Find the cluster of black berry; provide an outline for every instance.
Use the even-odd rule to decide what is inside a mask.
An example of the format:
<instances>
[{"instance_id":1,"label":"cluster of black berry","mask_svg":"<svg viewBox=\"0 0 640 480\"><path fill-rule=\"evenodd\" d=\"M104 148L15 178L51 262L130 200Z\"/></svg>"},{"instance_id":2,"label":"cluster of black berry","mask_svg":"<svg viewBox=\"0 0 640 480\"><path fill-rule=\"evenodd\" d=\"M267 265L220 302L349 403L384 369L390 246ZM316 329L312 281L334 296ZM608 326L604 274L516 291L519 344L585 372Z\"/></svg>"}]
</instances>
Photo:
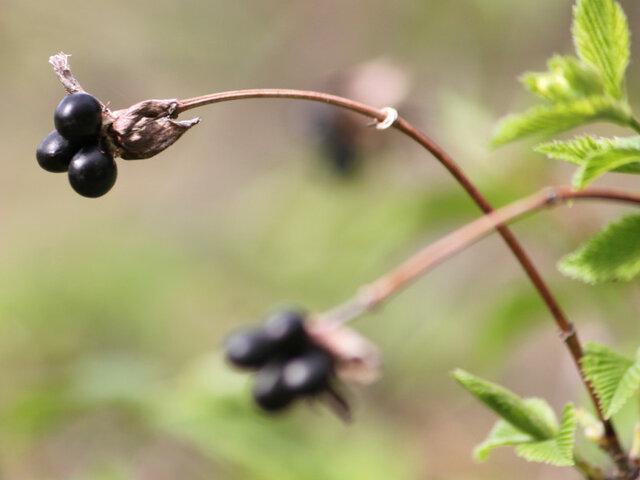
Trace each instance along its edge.
<instances>
[{"instance_id":1,"label":"cluster of black berry","mask_svg":"<svg viewBox=\"0 0 640 480\"><path fill-rule=\"evenodd\" d=\"M113 157L100 147L100 134L102 123L102 107L96 98L86 93L76 93L67 96L60 102L55 111L54 118L55 130L48 134L37 148L36 157L40 167L51 172L68 172L69 183L77 193L86 197L99 197L108 192L116 182L117 168Z\"/></svg>"},{"instance_id":2,"label":"cluster of black berry","mask_svg":"<svg viewBox=\"0 0 640 480\"><path fill-rule=\"evenodd\" d=\"M273 412L281 410L290 405L296 398L315 395L330 388L330 383L334 370L334 361L331 354L311 340L304 326L304 314L296 310L283 310L269 316L263 326L238 332L229 337L226 343L226 357L232 364L245 369L257 369L253 386L253 396L258 406L266 411Z\"/></svg>"}]
</instances>

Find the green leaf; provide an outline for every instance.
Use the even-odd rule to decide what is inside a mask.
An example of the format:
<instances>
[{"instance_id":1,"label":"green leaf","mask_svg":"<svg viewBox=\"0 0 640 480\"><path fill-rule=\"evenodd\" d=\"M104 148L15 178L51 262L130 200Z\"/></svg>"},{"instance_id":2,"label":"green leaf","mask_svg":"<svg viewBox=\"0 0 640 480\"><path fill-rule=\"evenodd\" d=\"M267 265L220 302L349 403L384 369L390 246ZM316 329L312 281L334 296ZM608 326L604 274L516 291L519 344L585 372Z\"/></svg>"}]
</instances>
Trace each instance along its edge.
<instances>
[{"instance_id":1,"label":"green leaf","mask_svg":"<svg viewBox=\"0 0 640 480\"><path fill-rule=\"evenodd\" d=\"M609 171L624 173L640 174L640 136L621 138L617 137L611 138L596 138L586 135L582 137L578 137L571 141L555 141L538 145L535 150L546 155L550 158L562 160L581 166L574 178L574 185L578 188L582 188L598 176Z\"/></svg>"},{"instance_id":2,"label":"green leaf","mask_svg":"<svg viewBox=\"0 0 640 480\"><path fill-rule=\"evenodd\" d=\"M585 348L585 352L582 362L583 373L592 385L601 405L604 415L607 419L616 414L637 391L640 387L640 350L638 351L637 358L635 362L614 352L605 346L592 343L588 343Z\"/></svg>"},{"instance_id":3,"label":"green leaf","mask_svg":"<svg viewBox=\"0 0 640 480\"><path fill-rule=\"evenodd\" d=\"M545 440L538 440L530 435L525 433L503 420L497 422L485 441L478 445L474 451L474 458L478 461L485 461L494 449L503 446L516 446L517 455L530 461L548 463L559 466L573 466L573 450L576 426L577 424L575 412L573 405L569 404L564 408L561 424L557 434L553 438ZM537 399L525 400L525 403L541 402ZM550 410L555 422L555 415L544 401L545 408Z\"/></svg>"},{"instance_id":4,"label":"green leaf","mask_svg":"<svg viewBox=\"0 0 640 480\"><path fill-rule=\"evenodd\" d=\"M535 151L546 155L552 159L562 160L582 166L588 163L589 158L593 155L613 150L628 150L640 152L640 136L607 138L603 137L592 137L587 134L581 137L577 137L570 141L560 141L556 140L551 142L541 144L535 147ZM623 173L640 173L640 163L636 164L631 164L614 170Z\"/></svg>"},{"instance_id":5,"label":"green leaf","mask_svg":"<svg viewBox=\"0 0 640 480\"><path fill-rule=\"evenodd\" d=\"M620 100L625 98L624 77L630 56L630 36L626 17L620 5L612 0L578 0L574 10L574 21L572 30L575 46L580 59L600 72L602 76L606 92L614 98Z\"/></svg>"},{"instance_id":6,"label":"green leaf","mask_svg":"<svg viewBox=\"0 0 640 480\"><path fill-rule=\"evenodd\" d=\"M514 393L500 386L477 377L461 369L457 369L452 374L457 381L468 391L490 408L503 419L521 431L528 434L536 440L545 440L553 437L557 429L555 422L550 422L548 411L541 411L539 402L533 405L524 401Z\"/></svg>"},{"instance_id":7,"label":"green leaf","mask_svg":"<svg viewBox=\"0 0 640 480\"><path fill-rule=\"evenodd\" d=\"M494 426L486 439L474 449L474 457L477 461L482 462L486 460L491 452L496 448L506 446L514 446L537 441L531 435L524 433L504 420L499 420Z\"/></svg>"},{"instance_id":8,"label":"green leaf","mask_svg":"<svg viewBox=\"0 0 640 480\"><path fill-rule=\"evenodd\" d=\"M502 119L496 127L491 143L494 148L532 134L549 135L570 129L582 124L599 120L607 120L624 125L628 124L630 116L630 111L627 105L616 102L605 96L593 96L566 102L556 103L552 105L538 105L522 113L509 115Z\"/></svg>"},{"instance_id":9,"label":"green leaf","mask_svg":"<svg viewBox=\"0 0 640 480\"><path fill-rule=\"evenodd\" d=\"M640 150L636 149L623 149L619 150L615 149L594 154L588 157L587 161L576 173L572 181L574 187L578 189L583 189L590 183L600 176L610 171L620 170L632 165L637 168L640 157Z\"/></svg>"},{"instance_id":10,"label":"green leaf","mask_svg":"<svg viewBox=\"0 0 640 480\"><path fill-rule=\"evenodd\" d=\"M574 408L572 404L567 404L564 409L559 432L553 439L542 441L527 443L523 443L517 446L516 451L517 455L529 461L550 464L557 466L570 466L574 465L573 451L575 440L575 433L577 422Z\"/></svg>"},{"instance_id":11,"label":"green leaf","mask_svg":"<svg viewBox=\"0 0 640 480\"><path fill-rule=\"evenodd\" d=\"M598 72L590 66L583 63L574 57L554 55L547 63L549 70L545 72L527 72L520 77L521 82L529 91L542 98L554 102L563 102L595 95L601 95L604 90L601 78Z\"/></svg>"},{"instance_id":12,"label":"green leaf","mask_svg":"<svg viewBox=\"0 0 640 480\"><path fill-rule=\"evenodd\" d=\"M559 264L559 270L564 274L572 278L591 284L613 281L630 281L640 273L640 214L635 213L624 216L620 219L611 223L598 233L589 239L574 252L564 257Z\"/></svg>"}]
</instances>

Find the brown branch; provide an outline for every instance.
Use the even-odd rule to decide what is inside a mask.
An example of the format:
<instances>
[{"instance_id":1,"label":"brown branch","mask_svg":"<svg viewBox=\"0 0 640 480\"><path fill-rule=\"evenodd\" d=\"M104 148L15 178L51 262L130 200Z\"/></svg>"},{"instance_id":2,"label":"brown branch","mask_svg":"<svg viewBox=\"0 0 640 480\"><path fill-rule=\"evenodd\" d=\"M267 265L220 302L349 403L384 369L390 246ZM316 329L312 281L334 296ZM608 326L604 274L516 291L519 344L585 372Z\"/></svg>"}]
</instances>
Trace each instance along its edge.
<instances>
[{"instance_id":1,"label":"brown branch","mask_svg":"<svg viewBox=\"0 0 640 480\"><path fill-rule=\"evenodd\" d=\"M532 195L487 214L463 226L422 249L401 264L372 283L361 288L355 297L322 316L342 323L371 310L397 293L409 284L422 276L444 261L475 243L496 229L498 225L510 223L533 212L565 203L571 200L598 199L640 205L640 194L610 189L602 189L592 188L577 192L566 186L546 188Z\"/></svg>"}]
</instances>

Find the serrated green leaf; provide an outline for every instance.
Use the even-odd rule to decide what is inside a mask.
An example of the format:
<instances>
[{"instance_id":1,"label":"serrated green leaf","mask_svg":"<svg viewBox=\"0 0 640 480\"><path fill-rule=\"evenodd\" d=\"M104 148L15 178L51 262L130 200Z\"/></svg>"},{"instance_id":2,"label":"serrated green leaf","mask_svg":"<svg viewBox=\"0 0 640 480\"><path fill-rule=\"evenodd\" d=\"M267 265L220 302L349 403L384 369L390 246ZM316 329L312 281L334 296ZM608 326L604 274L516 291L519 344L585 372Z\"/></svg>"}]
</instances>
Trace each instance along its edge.
<instances>
[{"instance_id":1,"label":"serrated green leaf","mask_svg":"<svg viewBox=\"0 0 640 480\"><path fill-rule=\"evenodd\" d=\"M575 138L571 141L554 141L538 145L535 149L538 153L542 153L553 159L564 160L582 167L577 171L573 181L575 187L581 189L598 176L609 171L623 173L640 174L640 136L621 138L617 137L611 138L596 138L587 135Z\"/></svg>"},{"instance_id":2,"label":"serrated green leaf","mask_svg":"<svg viewBox=\"0 0 640 480\"><path fill-rule=\"evenodd\" d=\"M532 134L543 135L549 135L570 129L582 124L599 120L607 120L624 125L629 124L630 112L627 105L616 102L605 96L592 96L586 98L549 105L538 105L522 113L509 115L502 119L496 127L491 143L494 148Z\"/></svg>"},{"instance_id":3,"label":"serrated green leaf","mask_svg":"<svg viewBox=\"0 0 640 480\"><path fill-rule=\"evenodd\" d=\"M585 376L592 385L597 396L606 419L616 414L637 391L640 387L640 351L635 362L614 352L605 346L592 343L588 343L585 348L585 352L582 362L582 366Z\"/></svg>"},{"instance_id":4,"label":"serrated green leaf","mask_svg":"<svg viewBox=\"0 0 640 480\"><path fill-rule=\"evenodd\" d=\"M521 457L529 461L551 464L557 466L570 466L574 465L573 451L575 440L575 432L577 424L574 408L572 404L567 404L564 409L559 432L553 439L542 441L521 444L516 447L516 454Z\"/></svg>"},{"instance_id":5,"label":"serrated green leaf","mask_svg":"<svg viewBox=\"0 0 640 480\"><path fill-rule=\"evenodd\" d=\"M496 448L504 446L511 446L538 441L533 436L518 429L504 420L499 420L489 434L486 440L474 449L474 458L478 461L485 461L491 452ZM539 414L549 426L552 426L554 430L558 429L556 416L553 410L545 400L536 398L523 399L524 404Z\"/></svg>"},{"instance_id":6,"label":"serrated green leaf","mask_svg":"<svg viewBox=\"0 0 640 480\"><path fill-rule=\"evenodd\" d=\"M590 238L574 252L564 257L558 265L560 271L570 277L591 284L613 281L630 281L640 273L640 214L634 213L624 216L620 219L611 223L598 233Z\"/></svg>"},{"instance_id":7,"label":"serrated green leaf","mask_svg":"<svg viewBox=\"0 0 640 480\"><path fill-rule=\"evenodd\" d=\"M546 400L534 397L532 398L522 399L529 410L534 411L537 416L541 418L545 424L549 427L552 432L557 432L559 427L556 415L553 409Z\"/></svg>"},{"instance_id":8,"label":"serrated green leaf","mask_svg":"<svg viewBox=\"0 0 640 480\"><path fill-rule=\"evenodd\" d=\"M554 102L563 102L596 95L601 95L604 90L600 75L594 68L581 62L576 57L555 55L547 63L549 71L545 72L527 72L520 77L521 82L529 91L542 98Z\"/></svg>"},{"instance_id":9,"label":"serrated green leaf","mask_svg":"<svg viewBox=\"0 0 640 480\"><path fill-rule=\"evenodd\" d=\"M513 426L509 423L503 420L499 420L494 426L486 439L474 449L473 457L478 461L482 462L486 460L491 452L496 448L506 446L515 446L524 443L533 442L537 441L531 435L524 433Z\"/></svg>"},{"instance_id":10,"label":"serrated green leaf","mask_svg":"<svg viewBox=\"0 0 640 480\"><path fill-rule=\"evenodd\" d=\"M550 158L569 162L578 165L585 165L590 157L595 154L613 150L631 150L640 152L640 136L607 138L603 137L594 137L585 135L569 141L561 141L557 140L550 142L540 144L535 147L535 151L546 155ZM623 173L640 173L640 163L619 168L614 170Z\"/></svg>"},{"instance_id":11,"label":"serrated green leaf","mask_svg":"<svg viewBox=\"0 0 640 480\"><path fill-rule=\"evenodd\" d=\"M511 391L503 387L475 376L461 369L457 369L452 374L457 381L468 391L514 427L538 440L545 440L551 438L555 435L557 426L549 421L548 411L541 411L540 403L535 404L527 403Z\"/></svg>"},{"instance_id":12,"label":"serrated green leaf","mask_svg":"<svg viewBox=\"0 0 640 480\"><path fill-rule=\"evenodd\" d=\"M613 97L620 100L625 97L624 77L630 56L630 36L626 17L620 5L612 0L578 0L574 10L574 21L572 29L576 50L581 60L597 69L601 73L607 93Z\"/></svg>"},{"instance_id":13,"label":"serrated green leaf","mask_svg":"<svg viewBox=\"0 0 640 480\"><path fill-rule=\"evenodd\" d=\"M506 446L516 446L516 454L530 461L548 463L559 466L573 466L573 450L577 421L573 405L569 404L564 408L560 427L556 435L552 438L545 440L536 439L503 420L497 422L485 441L478 445L474 451L474 458L478 461L485 461L495 448ZM529 405L536 403L540 405L545 404L545 409L549 409L555 423L555 415L546 402L536 399L524 400Z\"/></svg>"},{"instance_id":14,"label":"serrated green leaf","mask_svg":"<svg viewBox=\"0 0 640 480\"><path fill-rule=\"evenodd\" d=\"M597 178L607 172L621 169L628 166L636 164L636 169L640 158L640 150L636 149L614 149L612 150L604 151L590 155L587 159L586 163L576 172L572 181L573 186L577 189L582 189Z\"/></svg>"}]
</instances>

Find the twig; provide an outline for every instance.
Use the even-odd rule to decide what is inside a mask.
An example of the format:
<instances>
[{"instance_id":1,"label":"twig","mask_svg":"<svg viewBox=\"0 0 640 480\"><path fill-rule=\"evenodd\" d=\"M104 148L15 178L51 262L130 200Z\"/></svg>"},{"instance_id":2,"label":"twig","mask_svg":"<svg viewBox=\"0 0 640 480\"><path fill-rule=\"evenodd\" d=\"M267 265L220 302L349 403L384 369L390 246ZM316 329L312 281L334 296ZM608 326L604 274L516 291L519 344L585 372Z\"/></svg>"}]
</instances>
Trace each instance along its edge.
<instances>
[{"instance_id":1,"label":"twig","mask_svg":"<svg viewBox=\"0 0 640 480\"><path fill-rule=\"evenodd\" d=\"M575 468L588 480L603 480L606 478L603 471L599 468L594 466L576 454L574 454Z\"/></svg>"},{"instance_id":2,"label":"twig","mask_svg":"<svg viewBox=\"0 0 640 480\"><path fill-rule=\"evenodd\" d=\"M577 192L565 186L548 187L532 195L487 214L465 225L424 248L392 270L373 282L361 288L354 297L338 307L322 315L322 317L343 323L374 309L414 281L447 259L475 243L496 229L497 225L509 223L536 211L562 204L570 200L599 199L640 205L640 194L610 189L600 189L592 188Z\"/></svg>"},{"instance_id":3,"label":"twig","mask_svg":"<svg viewBox=\"0 0 640 480\"><path fill-rule=\"evenodd\" d=\"M76 80L71 71L68 59L71 55L63 54L65 53L61 52L49 58L49 62L52 66L56 75L57 75L64 88L69 94L85 92L80 83Z\"/></svg>"}]
</instances>

